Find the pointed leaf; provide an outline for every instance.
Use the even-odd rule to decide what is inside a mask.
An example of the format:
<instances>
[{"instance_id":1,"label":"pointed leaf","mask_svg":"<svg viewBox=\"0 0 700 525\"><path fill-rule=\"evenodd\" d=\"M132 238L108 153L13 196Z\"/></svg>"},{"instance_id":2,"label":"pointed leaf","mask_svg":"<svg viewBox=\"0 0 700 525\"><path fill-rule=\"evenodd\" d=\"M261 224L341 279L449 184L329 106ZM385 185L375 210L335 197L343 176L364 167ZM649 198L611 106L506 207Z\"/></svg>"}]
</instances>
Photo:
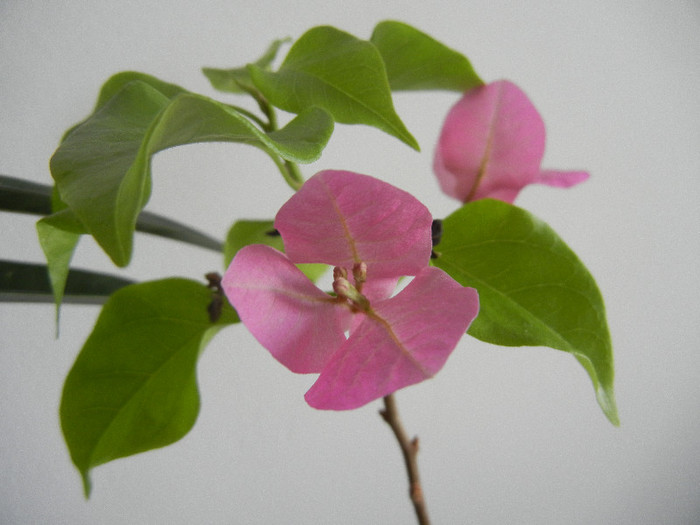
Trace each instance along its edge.
<instances>
[{"instance_id":1,"label":"pointed leaf","mask_svg":"<svg viewBox=\"0 0 700 525\"><path fill-rule=\"evenodd\" d=\"M368 265L371 279L415 274L428 264L432 245L431 236L432 217L425 206L408 193L375 178L350 172L327 170L318 173L306 181L302 188L283 205L276 217L275 226L281 233L288 256L293 262L320 262L349 269L356 263L364 262Z\"/></svg>"},{"instance_id":2,"label":"pointed leaf","mask_svg":"<svg viewBox=\"0 0 700 525\"><path fill-rule=\"evenodd\" d=\"M594 280L578 258L551 228L522 209L496 200L486 199L467 204L444 220L442 241L436 248L440 255L433 263L443 269L463 285L477 288L480 297L481 311L468 333L486 342L510 346L547 346L571 353L583 364L592 379L599 404L610 421L617 426L618 420L613 388L614 371L612 347L602 298Z\"/></svg>"},{"instance_id":3,"label":"pointed leaf","mask_svg":"<svg viewBox=\"0 0 700 525\"><path fill-rule=\"evenodd\" d=\"M404 23L393 21L383 21L376 26L370 40L378 49L385 63L388 79L392 90L450 90L462 92L484 83L476 74L467 58L437 41L428 35Z\"/></svg>"},{"instance_id":4,"label":"pointed leaf","mask_svg":"<svg viewBox=\"0 0 700 525\"><path fill-rule=\"evenodd\" d=\"M242 321L255 338L281 363L292 371L299 373L319 373L330 355L345 339L341 318L343 307L332 297L318 289L284 254L268 246L255 244L244 247L237 253L222 280L222 286L227 296L236 309Z\"/></svg>"},{"instance_id":5,"label":"pointed leaf","mask_svg":"<svg viewBox=\"0 0 700 525\"><path fill-rule=\"evenodd\" d=\"M0 260L0 301L13 302L54 302L51 284L49 282L47 265ZM73 270L68 273L64 302L79 304L102 304L116 290L133 283L133 281L112 275L87 271Z\"/></svg>"},{"instance_id":6,"label":"pointed leaf","mask_svg":"<svg viewBox=\"0 0 700 525\"><path fill-rule=\"evenodd\" d=\"M479 310L479 300L475 289L462 287L444 272L436 268L426 267L396 296L372 305L372 310L350 335L346 342L331 358L305 397L310 406L321 409L344 410L353 409L405 387L432 377L440 370Z\"/></svg>"},{"instance_id":7,"label":"pointed leaf","mask_svg":"<svg viewBox=\"0 0 700 525\"><path fill-rule=\"evenodd\" d=\"M222 92L239 93L244 93L255 89L246 65L238 68L226 69L210 68L206 67L201 70L214 88ZM275 58L281 46L292 39L286 38L273 41L270 46L262 57L253 63L264 70L269 70L271 64Z\"/></svg>"},{"instance_id":8,"label":"pointed leaf","mask_svg":"<svg viewBox=\"0 0 700 525\"><path fill-rule=\"evenodd\" d=\"M45 217L37 222L36 226L39 242L46 258L49 278L56 308L56 320L58 321L60 305L62 302L69 272L70 263L81 235L87 232L70 209L65 209L52 215Z\"/></svg>"},{"instance_id":9,"label":"pointed leaf","mask_svg":"<svg viewBox=\"0 0 700 525\"><path fill-rule=\"evenodd\" d=\"M249 65L249 71L255 85L272 104L284 110L299 113L312 106L318 106L328 111L336 122L370 125L398 138L413 148L418 149L417 141L408 131L394 110L390 89L381 55L373 44L329 26L320 26L307 31L292 47L277 72L271 72L254 65Z\"/></svg>"},{"instance_id":10,"label":"pointed leaf","mask_svg":"<svg viewBox=\"0 0 700 525\"><path fill-rule=\"evenodd\" d=\"M266 245L274 248L279 251L283 252L284 250L282 239L278 232L274 229L273 221L247 220L238 220L229 230L224 248L224 266L228 267L231 261L238 251L247 245L260 244ZM323 264L298 264L297 266L311 281L315 282L329 267Z\"/></svg>"},{"instance_id":11,"label":"pointed leaf","mask_svg":"<svg viewBox=\"0 0 700 525\"><path fill-rule=\"evenodd\" d=\"M68 135L51 159L51 171L63 199L118 266L129 263L136 218L148 199L150 188L150 157L158 151L178 145L198 142L223 141L248 143L275 155L297 162L316 160L332 132L332 121L324 111L316 108L303 113L278 132L265 134L232 108L198 95L182 94L172 100L147 84L137 80L127 84L87 120Z\"/></svg>"},{"instance_id":12,"label":"pointed leaf","mask_svg":"<svg viewBox=\"0 0 700 525\"><path fill-rule=\"evenodd\" d=\"M82 475L87 496L91 486L89 475L92 468L112 460L168 445L182 438L194 424L199 410L199 396L196 379L196 366L199 355L210 338L223 326L238 321L233 311L228 305L215 325L210 322L206 308L212 299L212 291L202 284L182 279L168 279L129 286L116 292L104 306L95 327L66 378L60 408L62 430L74 463Z\"/></svg>"}]
</instances>

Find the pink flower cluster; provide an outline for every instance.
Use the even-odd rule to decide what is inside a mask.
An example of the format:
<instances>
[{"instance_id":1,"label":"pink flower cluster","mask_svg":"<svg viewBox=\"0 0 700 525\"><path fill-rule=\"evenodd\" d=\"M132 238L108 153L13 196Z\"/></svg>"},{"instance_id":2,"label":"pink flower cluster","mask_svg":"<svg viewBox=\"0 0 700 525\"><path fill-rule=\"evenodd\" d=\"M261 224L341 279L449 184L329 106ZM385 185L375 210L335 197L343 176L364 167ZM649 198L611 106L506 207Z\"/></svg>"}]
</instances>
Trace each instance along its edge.
<instances>
[{"instance_id":1,"label":"pink flower cluster","mask_svg":"<svg viewBox=\"0 0 700 525\"><path fill-rule=\"evenodd\" d=\"M442 270L429 266L432 218L426 207L406 192L372 177L344 171L322 171L309 179L297 193L279 209L274 225L284 240L285 254L265 245L247 245L236 254L222 281L223 289L245 325L262 345L281 363L293 372L321 374L304 397L311 406L321 409L352 409L431 377L440 370L478 312L478 295L474 289L461 286ZM334 267L333 294L319 290L294 264L307 262L324 263ZM414 276L404 289L392 297L399 277Z\"/></svg>"}]
</instances>

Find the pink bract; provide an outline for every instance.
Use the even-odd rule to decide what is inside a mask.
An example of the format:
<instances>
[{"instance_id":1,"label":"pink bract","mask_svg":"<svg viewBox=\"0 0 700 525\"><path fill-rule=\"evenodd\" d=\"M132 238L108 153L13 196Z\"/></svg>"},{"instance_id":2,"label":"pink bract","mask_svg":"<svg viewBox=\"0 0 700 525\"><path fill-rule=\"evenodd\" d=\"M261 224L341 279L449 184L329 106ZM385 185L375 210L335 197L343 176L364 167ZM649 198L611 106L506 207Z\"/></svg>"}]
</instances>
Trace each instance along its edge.
<instances>
[{"instance_id":1,"label":"pink bract","mask_svg":"<svg viewBox=\"0 0 700 525\"><path fill-rule=\"evenodd\" d=\"M428 263L432 247L430 228L433 219L426 207L407 192L375 178L350 172L326 170L314 175L279 210L274 224L284 240L285 252L294 263L314 262L349 268L354 264L363 261L370 267L374 278L410 275L414 275Z\"/></svg>"},{"instance_id":2,"label":"pink bract","mask_svg":"<svg viewBox=\"0 0 700 525\"><path fill-rule=\"evenodd\" d=\"M334 353L317 380L304 397L310 405L322 409L342 410L356 408L404 387L420 382L433 376L440 370L478 312L479 304L476 289L463 287L441 270L433 267L426 267L396 296L374 304L371 313L365 316L344 344Z\"/></svg>"},{"instance_id":3,"label":"pink bract","mask_svg":"<svg viewBox=\"0 0 700 525\"><path fill-rule=\"evenodd\" d=\"M587 180L589 173L581 171L540 170L545 147L545 127L540 115L525 94L514 84L505 79L475 88L465 93L447 115L435 153L434 169L441 187L445 193L464 202L487 198L493 198L512 203L522 188L534 182L559 187L568 187Z\"/></svg>"},{"instance_id":4,"label":"pink bract","mask_svg":"<svg viewBox=\"0 0 700 525\"><path fill-rule=\"evenodd\" d=\"M432 376L439 371L478 312L478 296L474 289L463 287L443 271L428 265L432 219L426 208L410 195L377 179L348 172L325 171L311 178L279 211L275 224L283 238L287 255L265 245L247 245L236 254L222 281L223 289L245 325L262 345L280 362L294 372L321 374L306 395L307 402L315 408L338 410L352 409ZM323 262L335 265L333 295L321 291L294 264L300 262ZM389 297L401 275L416 275L397 296Z\"/></svg>"}]
</instances>

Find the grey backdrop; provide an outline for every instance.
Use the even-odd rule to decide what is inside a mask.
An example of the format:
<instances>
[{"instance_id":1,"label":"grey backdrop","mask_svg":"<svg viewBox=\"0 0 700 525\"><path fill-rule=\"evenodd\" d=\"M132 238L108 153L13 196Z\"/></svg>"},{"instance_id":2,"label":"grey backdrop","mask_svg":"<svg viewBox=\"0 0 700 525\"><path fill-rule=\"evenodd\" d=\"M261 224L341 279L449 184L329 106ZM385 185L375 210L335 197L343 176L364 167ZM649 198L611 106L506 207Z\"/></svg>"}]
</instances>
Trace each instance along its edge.
<instances>
[{"instance_id":1,"label":"grey backdrop","mask_svg":"<svg viewBox=\"0 0 700 525\"><path fill-rule=\"evenodd\" d=\"M543 115L548 129L546 167L590 169L591 180L572 190L529 187L516 202L545 220L574 248L596 278L605 296L616 354L617 391L622 427L613 429L597 407L588 377L572 356L546 348L500 348L465 337L437 378L397 394L408 431L421 436L420 461L428 504L435 523L618 524L688 524L700 521L700 357L698 319L700 115L700 9L696 1L576 2L475 0L422 2L238 1L61 1L3 0L0 4L0 172L48 183L47 162L63 131L90 111L101 83L120 69L145 71L198 92L218 97L198 70L202 66L233 67L256 58L274 37L299 36L312 25L330 24L367 38L376 22L390 17L411 23L467 55L485 80L508 78L522 86ZM314 377L295 376L276 363L239 325L219 334L202 358L199 370L203 407L195 429L177 445L96 468L93 498L87 503L60 434L57 411L62 381L99 312L95 306L65 306L59 341L55 341L51 306L0 304L0 522L68 524L291 523L400 524L413 522L401 458L390 431L377 414L379 401L350 413L323 413L307 407L302 396ZM235 218L271 218L290 192L262 153L237 145L188 146L159 154L154 160L154 193L147 209L175 217L222 237ZM457 94L398 94L396 108L424 149L420 154L372 128L340 126L319 163L302 168L307 176L322 168L349 169L382 177L419 197L437 217L450 213L457 204L441 194L429 168L441 120ZM132 265L120 273L143 279L179 275L195 278L222 265L216 255L139 235ZM0 213L2 257L43 260L34 236L34 218ZM117 272L92 242L80 243L75 265Z\"/></svg>"}]
</instances>

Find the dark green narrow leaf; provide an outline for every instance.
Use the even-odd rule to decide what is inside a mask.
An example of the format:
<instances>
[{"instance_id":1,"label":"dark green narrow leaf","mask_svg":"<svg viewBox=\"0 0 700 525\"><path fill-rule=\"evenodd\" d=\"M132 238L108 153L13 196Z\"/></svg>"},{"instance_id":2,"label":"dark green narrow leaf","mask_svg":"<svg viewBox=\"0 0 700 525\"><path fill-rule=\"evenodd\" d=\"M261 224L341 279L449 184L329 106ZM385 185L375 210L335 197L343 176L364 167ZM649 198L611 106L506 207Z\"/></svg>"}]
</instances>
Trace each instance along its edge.
<instances>
[{"instance_id":1,"label":"dark green narrow leaf","mask_svg":"<svg viewBox=\"0 0 700 525\"><path fill-rule=\"evenodd\" d=\"M224 266L228 267L233 258L238 251L245 246L252 244L262 244L270 246L280 251L284 251L283 241L281 237L274 229L272 220L265 221L257 220L238 220L231 228L228 233L224 247ZM298 264L297 267L311 280L315 282L329 267L323 264Z\"/></svg>"},{"instance_id":2,"label":"dark green narrow leaf","mask_svg":"<svg viewBox=\"0 0 700 525\"><path fill-rule=\"evenodd\" d=\"M441 242L436 248L440 255L433 263L446 271L461 284L477 288L482 309L468 331L471 335L486 342L509 346L546 346L571 353L579 360L591 377L599 404L607 417L615 425L619 424L613 388L614 372L612 346L602 297L593 278L578 258L551 228L522 209L503 202L487 199L466 204L443 221L443 234Z\"/></svg>"},{"instance_id":3,"label":"dark green narrow leaf","mask_svg":"<svg viewBox=\"0 0 700 525\"><path fill-rule=\"evenodd\" d=\"M48 275L47 265L0 260L0 301L7 302L54 302L54 297ZM79 304L103 304L109 295L121 288L133 283L133 281L115 276L101 273L79 270L71 270L67 277L64 302Z\"/></svg>"},{"instance_id":4,"label":"dark green narrow leaf","mask_svg":"<svg viewBox=\"0 0 700 525\"><path fill-rule=\"evenodd\" d=\"M52 186L31 182L8 176L0 175L0 210L40 215L50 215L52 208ZM219 252L223 250L223 243L216 239L193 228L159 215L144 211L138 216L135 230L175 240Z\"/></svg>"},{"instance_id":5,"label":"dark green narrow leaf","mask_svg":"<svg viewBox=\"0 0 700 525\"><path fill-rule=\"evenodd\" d=\"M66 378L60 407L61 427L73 461L83 477L86 495L91 492L90 472L92 468L110 461L168 445L182 438L193 426L198 414L200 404L195 365L205 345L221 327L238 321L234 311L225 300L223 313L216 323L210 322L207 309L214 293L203 284L183 279L167 279L157 281L132 285L115 292L105 304L94 328Z\"/></svg>"},{"instance_id":6,"label":"dark green narrow leaf","mask_svg":"<svg viewBox=\"0 0 700 525\"><path fill-rule=\"evenodd\" d=\"M130 261L136 218L148 199L150 190L150 159L153 154L169 147L197 142L224 141L246 143L267 151L275 160L278 156L295 162L311 162L318 158L332 131L333 121L321 108L312 108L301 114L281 130L268 134L261 131L246 118L228 106L195 94L180 94L172 100L141 80L134 80L124 86L89 118L69 134L51 159L51 170L62 198L89 232L118 266L125 266Z\"/></svg>"},{"instance_id":7,"label":"dark green narrow leaf","mask_svg":"<svg viewBox=\"0 0 700 525\"><path fill-rule=\"evenodd\" d=\"M341 123L370 125L398 138L413 148L418 150L418 144L395 112L383 60L375 45L329 26L320 26L307 31L292 47L277 72L268 71L253 64L249 66L249 72L255 85L273 105L287 111L299 113L313 106L321 107L330 113L335 121Z\"/></svg>"},{"instance_id":8,"label":"dark green narrow leaf","mask_svg":"<svg viewBox=\"0 0 700 525\"><path fill-rule=\"evenodd\" d=\"M0 210L21 213L44 215L51 214L51 188L52 187L4 175L0 175Z\"/></svg>"},{"instance_id":9,"label":"dark green narrow leaf","mask_svg":"<svg viewBox=\"0 0 700 525\"><path fill-rule=\"evenodd\" d=\"M391 90L450 90L462 92L484 83L474 71L468 59L461 54L447 47L426 34L404 23L393 21L385 21L378 24L375 28L370 41L377 47L385 63Z\"/></svg>"},{"instance_id":10,"label":"dark green narrow leaf","mask_svg":"<svg viewBox=\"0 0 700 525\"><path fill-rule=\"evenodd\" d=\"M229 69L223 69L204 67L202 71L214 88L222 92L239 93L244 93L255 89L251 79L250 74L246 66ZM292 39L286 38L273 41L261 58L253 63L258 67L265 70L269 70L281 46Z\"/></svg>"},{"instance_id":11,"label":"dark green narrow leaf","mask_svg":"<svg viewBox=\"0 0 700 525\"><path fill-rule=\"evenodd\" d=\"M145 211L142 211L138 217L136 225L136 230L142 232L194 245L214 251L221 252L223 247L222 242L208 235L190 227L162 216Z\"/></svg>"}]
</instances>

